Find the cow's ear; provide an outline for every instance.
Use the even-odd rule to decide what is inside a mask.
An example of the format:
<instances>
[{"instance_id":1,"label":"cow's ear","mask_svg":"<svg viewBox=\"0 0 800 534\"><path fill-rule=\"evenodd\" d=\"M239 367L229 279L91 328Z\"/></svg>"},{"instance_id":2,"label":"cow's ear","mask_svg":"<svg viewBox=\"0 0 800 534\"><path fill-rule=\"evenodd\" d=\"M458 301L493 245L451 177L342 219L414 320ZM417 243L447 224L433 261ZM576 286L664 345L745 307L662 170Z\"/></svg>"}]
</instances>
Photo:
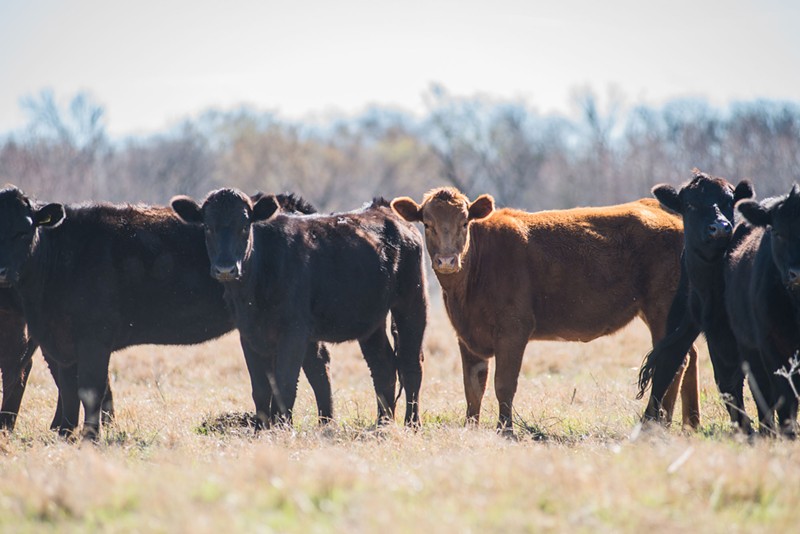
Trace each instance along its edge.
<instances>
[{"instance_id":1,"label":"cow's ear","mask_svg":"<svg viewBox=\"0 0 800 534\"><path fill-rule=\"evenodd\" d=\"M170 200L170 204L174 212L184 221L188 223L192 223L203 224L203 219L202 208L195 200L190 197L183 195L179 195L174 197Z\"/></svg>"},{"instance_id":2,"label":"cow's ear","mask_svg":"<svg viewBox=\"0 0 800 534\"><path fill-rule=\"evenodd\" d=\"M658 184L652 188L652 193L657 200L665 207L677 213L683 214L682 205L678 191L672 186L668 184Z\"/></svg>"},{"instance_id":3,"label":"cow's ear","mask_svg":"<svg viewBox=\"0 0 800 534\"><path fill-rule=\"evenodd\" d=\"M480 196L468 206L468 220L476 220L486 218L494 211L495 207L494 199L491 195L485 194Z\"/></svg>"},{"instance_id":4,"label":"cow's ear","mask_svg":"<svg viewBox=\"0 0 800 534\"><path fill-rule=\"evenodd\" d=\"M412 199L408 197L397 197L391 203L392 209L401 217L407 221L412 222L422 222L422 207L419 205Z\"/></svg>"},{"instance_id":5,"label":"cow's ear","mask_svg":"<svg viewBox=\"0 0 800 534\"><path fill-rule=\"evenodd\" d=\"M770 225L772 221L771 212L756 201L752 200L743 200L735 205L736 207L748 222L755 226L759 226L764 227Z\"/></svg>"},{"instance_id":6,"label":"cow's ear","mask_svg":"<svg viewBox=\"0 0 800 534\"><path fill-rule=\"evenodd\" d=\"M752 184L749 179L744 179L739 182L736 187L734 193L734 202L738 202L740 200L753 198L755 196L755 192Z\"/></svg>"},{"instance_id":7,"label":"cow's ear","mask_svg":"<svg viewBox=\"0 0 800 534\"><path fill-rule=\"evenodd\" d=\"M66 217L66 214L63 205L58 203L50 203L37 210L33 214L33 225L46 228L54 228L60 225Z\"/></svg>"},{"instance_id":8,"label":"cow's ear","mask_svg":"<svg viewBox=\"0 0 800 534\"><path fill-rule=\"evenodd\" d=\"M254 203L252 211L252 218L253 222L270 220L280 209L280 205L275 195L265 195L260 198Z\"/></svg>"}]
</instances>

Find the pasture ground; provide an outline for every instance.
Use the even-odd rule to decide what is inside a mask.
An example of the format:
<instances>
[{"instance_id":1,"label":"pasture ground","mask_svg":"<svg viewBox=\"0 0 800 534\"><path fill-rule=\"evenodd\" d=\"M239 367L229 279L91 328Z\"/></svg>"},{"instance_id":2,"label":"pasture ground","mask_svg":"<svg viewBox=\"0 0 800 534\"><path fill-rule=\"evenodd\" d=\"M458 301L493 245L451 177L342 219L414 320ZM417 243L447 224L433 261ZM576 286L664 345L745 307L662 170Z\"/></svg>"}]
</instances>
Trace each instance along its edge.
<instances>
[{"instance_id":1,"label":"pasture ground","mask_svg":"<svg viewBox=\"0 0 800 534\"><path fill-rule=\"evenodd\" d=\"M406 532L758 532L797 531L800 514L800 444L777 440L748 441L731 435L715 388L705 346L701 346L702 429L696 433L682 432L679 425L639 433L635 427L644 402L635 400L637 368L650 343L646 327L638 320L618 334L588 344L535 342L528 346L515 404L518 442L495 436L497 406L490 380L479 429L463 429L464 404L460 365L454 334L439 304L434 304L425 343L426 357L422 396L423 429L415 433L397 425L374 431L375 403L369 373L355 343L331 347L336 422L323 430L316 425L314 400L305 379L301 378L294 430L272 430L256 436L238 420L252 409L249 384L236 333L196 347L138 347L113 355L111 371L117 409L117 422L105 429L101 445L65 443L46 430L54 410L55 388L38 353L15 434L0 436L0 530L10 532Z\"/></svg>"}]
</instances>

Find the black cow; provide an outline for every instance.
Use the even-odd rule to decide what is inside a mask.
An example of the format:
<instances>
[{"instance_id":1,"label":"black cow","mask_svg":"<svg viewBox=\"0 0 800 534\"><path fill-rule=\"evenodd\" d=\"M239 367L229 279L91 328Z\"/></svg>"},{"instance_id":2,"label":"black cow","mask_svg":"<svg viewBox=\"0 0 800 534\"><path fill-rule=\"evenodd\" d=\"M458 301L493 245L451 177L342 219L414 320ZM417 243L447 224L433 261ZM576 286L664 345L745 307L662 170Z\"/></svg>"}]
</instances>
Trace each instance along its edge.
<instances>
[{"instance_id":1,"label":"black cow","mask_svg":"<svg viewBox=\"0 0 800 534\"><path fill-rule=\"evenodd\" d=\"M222 189L210 193L201 206L188 197L175 197L170 204L187 223L203 223L212 276L224 284L228 301L233 310L251 379L257 415L262 426L281 421L290 423L303 347L314 341L340 342L357 339L371 372L377 397L379 422L394 418L397 374L406 392L405 424L419 425L419 392L422 376L422 341L426 322L427 306L425 277L422 262L422 237L416 229L393 213L383 198L358 211L322 216L288 216L281 213L274 197L267 196L255 202L235 189ZM386 316L391 311L395 343L394 352L386 334Z\"/></svg>"},{"instance_id":2,"label":"black cow","mask_svg":"<svg viewBox=\"0 0 800 534\"><path fill-rule=\"evenodd\" d=\"M106 387L110 353L128 346L142 344L195 344L217 337L233 329L233 321L223 299L222 288L208 276L208 261L201 228L184 225L168 207L93 205L72 207L54 203L35 207L19 189L13 187L0 191L0 285L13 288L20 301L30 334L41 346L43 351L58 367L58 384L61 397L61 420L56 427L62 435L70 435L77 424L81 401L85 410L84 437L95 439L99 431L101 405ZM332 413L327 349L309 346L303 366L316 395L320 416L326 420Z\"/></svg>"},{"instance_id":3,"label":"black cow","mask_svg":"<svg viewBox=\"0 0 800 534\"><path fill-rule=\"evenodd\" d=\"M652 380L652 389L644 420L660 420L662 399L683 361L687 351L701 331L705 333L714 370L716 383L725 398L731 421L745 430L749 429L750 423L744 410L743 391L744 375L736 343L728 323L724 300L723 270L725 253L731 243L735 201L753 197L753 188L748 180L743 180L735 187L724 179L710 176L695 169L693 179L679 190L663 183L654 187L653 194L665 207L681 214L684 222L684 251L682 259L681 287L689 289L677 292L670 313L670 324L676 325L653 349L645 358L639 377L640 398Z\"/></svg>"},{"instance_id":4,"label":"black cow","mask_svg":"<svg viewBox=\"0 0 800 534\"><path fill-rule=\"evenodd\" d=\"M725 269L726 296L725 301L731 326L745 359L754 367L759 360L766 371L756 379L766 405L762 414L759 402L761 425L765 431L774 430L774 408L777 407L779 428L785 436L795 438L798 407L797 393L800 381L797 375L786 378L774 374L781 368L789 369L791 360L800 348L800 188L796 183L789 194L760 204L754 201L742 201L736 206L748 223L737 228L736 244L732 246Z\"/></svg>"}]
</instances>

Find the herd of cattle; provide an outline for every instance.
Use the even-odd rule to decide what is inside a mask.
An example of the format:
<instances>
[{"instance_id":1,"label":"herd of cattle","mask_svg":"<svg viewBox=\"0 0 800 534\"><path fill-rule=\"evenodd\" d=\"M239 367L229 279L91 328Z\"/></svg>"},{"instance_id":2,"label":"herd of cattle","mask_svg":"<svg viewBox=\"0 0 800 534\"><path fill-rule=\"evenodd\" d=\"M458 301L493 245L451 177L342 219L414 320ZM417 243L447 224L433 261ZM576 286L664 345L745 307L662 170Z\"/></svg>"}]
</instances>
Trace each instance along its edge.
<instances>
[{"instance_id":1,"label":"herd of cattle","mask_svg":"<svg viewBox=\"0 0 800 534\"><path fill-rule=\"evenodd\" d=\"M638 316L648 325L654 346L640 370L640 396L652 386L644 418L669 421L680 392L683 424L696 428L700 424L696 339L702 331L707 339L715 378L734 424L747 433L752 429L742 400L746 377L756 400L761 433L795 436L800 378L789 371L800 346L800 190L796 184L788 195L757 203L748 180L736 185L698 171L679 191L665 184L654 188L655 197L615 206L536 212L495 208L492 197L484 194L472 202L453 187L431 190L419 204L410 198L376 199L357 211L322 215L294 194L248 196L232 188L213 191L201 204L186 196L173 197L170 207L91 204L76 206L38 203L13 186L0 191L0 369L4 386L0 428L13 430L36 349L40 347L59 391L52 429L67 437L74 434L83 405L83 438L95 439L114 411L108 372L111 352L138 344L196 344L238 329L251 384L257 427L290 422L301 368L313 389L321 423L334 417L327 342L358 341L374 382L379 422L393 419L399 394L405 390L405 425L418 426L423 366L422 340L428 316L423 249L426 245L457 338L462 360L467 424L477 424L488 377L488 360L495 357L495 390L499 405L498 431L513 435L512 408L525 347L532 339L588 341L617 331ZM734 226L734 205L743 220ZM416 221L424 225L424 238L414 225Z\"/></svg>"}]
</instances>

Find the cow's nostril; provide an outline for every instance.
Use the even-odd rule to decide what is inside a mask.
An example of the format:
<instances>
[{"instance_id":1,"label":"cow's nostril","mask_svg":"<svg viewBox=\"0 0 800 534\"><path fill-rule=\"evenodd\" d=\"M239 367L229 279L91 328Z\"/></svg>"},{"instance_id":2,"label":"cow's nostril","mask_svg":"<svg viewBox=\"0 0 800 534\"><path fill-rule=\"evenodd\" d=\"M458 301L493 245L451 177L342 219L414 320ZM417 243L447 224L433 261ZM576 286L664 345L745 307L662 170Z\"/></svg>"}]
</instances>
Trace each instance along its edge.
<instances>
[{"instance_id":1,"label":"cow's nostril","mask_svg":"<svg viewBox=\"0 0 800 534\"><path fill-rule=\"evenodd\" d=\"M794 284L800 282L800 268L790 268L788 271L788 278L790 282Z\"/></svg>"}]
</instances>

